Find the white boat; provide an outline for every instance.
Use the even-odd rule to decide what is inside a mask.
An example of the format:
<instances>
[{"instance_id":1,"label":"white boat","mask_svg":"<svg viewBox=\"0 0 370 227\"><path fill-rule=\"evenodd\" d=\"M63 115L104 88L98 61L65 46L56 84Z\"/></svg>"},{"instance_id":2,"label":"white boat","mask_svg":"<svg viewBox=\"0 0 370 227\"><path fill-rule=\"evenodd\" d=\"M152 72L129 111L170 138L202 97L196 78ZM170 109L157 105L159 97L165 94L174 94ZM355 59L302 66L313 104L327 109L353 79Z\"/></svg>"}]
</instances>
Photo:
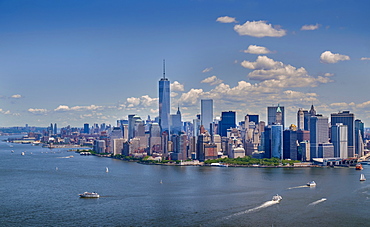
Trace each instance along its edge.
<instances>
[{"instance_id":1,"label":"white boat","mask_svg":"<svg viewBox=\"0 0 370 227\"><path fill-rule=\"evenodd\" d=\"M281 196L277 194L276 195L272 197L272 201L275 201L280 202L282 200L282 196Z\"/></svg>"},{"instance_id":2,"label":"white boat","mask_svg":"<svg viewBox=\"0 0 370 227\"><path fill-rule=\"evenodd\" d=\"M21 152L21 155L25 155L25 152Z\"/></svg>"},{"instance_id":3,"label":"white boat","mask_svg":"<svg viewBox=\"0 0 370 227\"><path fill-rule=\"evenodd\" d=\"M83 194L79 194L80 197L83 198L99 198L100 196L98 193L94 192L84 192Z\"/></svg>"},{"instance_id":4,"label":"white boat","mask_svg":"<svg viewBox=\"0 0 370 227\"><path fill-rule=\"evenodd\" d=\"M14 150L12 150L11 153L14 153Z\"/></svg>"},{"instance_id":5,"label":"white boat","mask_svg":"<svg viewBox=\"0 0 370 227\"><path fill-rule=\"evenodd\" d=\"M360 177L360 181L366 181L366 179L363 173L362 175L361 173Z\"/></svg>"},{"instance_id":6,"label":"white boat","mask_svg":"<svg viewBox=\"0 0 370 227\"><path fill-rule=\"evenodd\" d=\"M107 166L106 169L106 173L110 172L109 171Z\"/></svg>"},{"instance_id":7,"label":"white boat","mask_svg":"<svg viewBox=\"0 0 370 227\"><path fill-rule=\"evenodd\" d=\"M315 187L316 185L315 181L310 181L312 182L308 182L307 185L307 186L311 187Z\"/></svg>"}]
</instances>

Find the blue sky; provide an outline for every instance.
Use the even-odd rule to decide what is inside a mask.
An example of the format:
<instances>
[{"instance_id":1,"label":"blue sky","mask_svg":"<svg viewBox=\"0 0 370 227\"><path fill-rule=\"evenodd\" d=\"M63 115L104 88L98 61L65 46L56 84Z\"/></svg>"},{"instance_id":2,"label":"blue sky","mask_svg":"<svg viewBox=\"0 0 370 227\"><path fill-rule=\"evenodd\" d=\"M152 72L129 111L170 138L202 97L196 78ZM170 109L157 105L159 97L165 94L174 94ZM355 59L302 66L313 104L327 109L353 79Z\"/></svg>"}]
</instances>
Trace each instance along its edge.
<instances>
[{"instance_id":1,"label":"blue sky","mask_svg":"<svg viewBox=\"0 0 370 227\"><path fill-rule=\"evenodd\" d=\"M329 0L297 1L198 0L167 1L68 1L0 1L0 126L46 126L54 122L61 126L81 126L85 123L115 123L117 119L126 119L128 114L137 114L146 120L148 114L153 118L158 115L158 81L162 76L162 61L166 58L166 75L171 80L173 114L180 105L184 120L192 120L200 110L200 98L214 98L215 118L223 111L236 110L239 121L247 114L260 114L262 120L266 120L266 106L279 104L285 106L287 124L295 123L298 108L308 109L313 102L318 112L327 116L338 111L349 110L355 113L356 118L363 120L366 125L370 124L370 98L366 89L370 83L370 21L368 1L333 1Z\"/></svg>"}]
</instances>

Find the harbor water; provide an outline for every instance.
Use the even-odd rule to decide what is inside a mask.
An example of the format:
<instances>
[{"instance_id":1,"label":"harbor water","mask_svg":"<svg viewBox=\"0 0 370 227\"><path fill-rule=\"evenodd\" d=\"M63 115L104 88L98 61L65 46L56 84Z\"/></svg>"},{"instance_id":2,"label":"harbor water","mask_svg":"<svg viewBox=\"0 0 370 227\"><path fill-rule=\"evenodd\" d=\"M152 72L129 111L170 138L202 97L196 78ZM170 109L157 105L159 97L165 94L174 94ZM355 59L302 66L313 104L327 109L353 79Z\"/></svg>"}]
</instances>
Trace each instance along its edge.
<instances>
[{"instance_id":1,"label":"harbor water","mask_svg":"<svg viewBox=\"0 0 370 227\"><path fill-rule=\"evenodd\" d=\"M147 165L94 156L82 156L67 149L51 149L23 144L13 144L0 141L0 226L7 226L270 226L370 226L370 180L361 182L359 180L361 172L370 179L370 166L365 165L363 171L357 171L353 168L238 168ZM85 191L99 193L101 198L83 199L78 196ZM281 195L283 199L279 202L270 201L275 194ZM317 187L307 187L306 183L315 180Z\"/></svg>"}]
</instances>

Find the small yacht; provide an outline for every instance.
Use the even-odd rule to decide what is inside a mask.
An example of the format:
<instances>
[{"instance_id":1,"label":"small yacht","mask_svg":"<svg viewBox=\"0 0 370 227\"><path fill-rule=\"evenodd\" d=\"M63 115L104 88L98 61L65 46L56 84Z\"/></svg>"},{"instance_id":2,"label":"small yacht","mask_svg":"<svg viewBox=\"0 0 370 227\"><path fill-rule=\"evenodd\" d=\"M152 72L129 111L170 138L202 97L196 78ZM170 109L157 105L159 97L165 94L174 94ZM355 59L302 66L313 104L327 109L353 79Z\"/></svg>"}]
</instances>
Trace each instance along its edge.
<instances>
[{"instance_id":1,"label":"small yacht","mask_svg":"<svg viewBox=\"0 0 370 227\"><path fill-rule=\"evenodd\" d=\"M106 167L106 173L110 172L109 171L108 167Z\"/></svg>"},{"instance_id":2,"label":"small yacht","mask_svg":"<svg viewBox=\"0 0 370 227\"><path fill-rule=\"evenodd\" d=\"M276 195L272 197L272 201L275 201L280 202L282 200L282 196L281 196L277 194Z\"/></svg>"},{"instance_id":3,"label":"small yacht","mask_svg":"<svg viewBox=\"0 0 370 227\"><path fill-rule=\"evenodd\" d=\"M84 192L83 194L79 194L80 197L83 198L99 198L100 196L98 193L94 192Z\"/></svg>"},{"instance_id":4,"label":"small yacht","mask_svg":"<svg viewBox=\"0 0 370 227\"><path fill-rule=\"evenodd\" d=\"M25 152L21 152L21 155L25 155Z\"/></svg>"},{"instance_id":5,"label":"small yacht","mask_svg":"<svg viewBox=\"0 0 370 227\"><path fill-rule=\"evenodd\" d=\"M366 179L363 173L362 175L361 173L360 177L360 181L366 181Z\"/></svg>"},{"instance_id":6,"label":"small yacht","mask_svg":"<svg viewBox=\"0 0 370 227\"><path fill-rule=\"evenodd\" d=\"M308 182L306 185L310 187L315 187L316 185L315 181L311 181L312 182Z\"/></svg>"}]
</instances>

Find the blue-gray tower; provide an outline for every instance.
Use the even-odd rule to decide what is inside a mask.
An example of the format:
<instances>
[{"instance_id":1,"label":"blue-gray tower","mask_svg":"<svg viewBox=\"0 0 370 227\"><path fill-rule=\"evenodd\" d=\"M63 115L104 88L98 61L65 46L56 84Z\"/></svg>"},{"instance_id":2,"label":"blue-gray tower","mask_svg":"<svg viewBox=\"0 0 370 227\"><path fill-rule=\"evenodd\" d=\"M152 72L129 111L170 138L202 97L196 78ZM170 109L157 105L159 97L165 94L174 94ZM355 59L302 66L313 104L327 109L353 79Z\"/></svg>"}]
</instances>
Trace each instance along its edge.
<instances>
[{"instance_id":1,"label":"blue-gray tower","mask_svg":"<svg viewBox=\"0 0 370 227\"><path fill-rule=\"evenodd\" d=\"M163 77L159 82L159 123L161 128L161 132L165 131L169 132L170 126L169 128L170 116L170 107L171 109L170 102L170 81L165 76L165 60L163 60Z\"/></svg>"}]
</instances>

